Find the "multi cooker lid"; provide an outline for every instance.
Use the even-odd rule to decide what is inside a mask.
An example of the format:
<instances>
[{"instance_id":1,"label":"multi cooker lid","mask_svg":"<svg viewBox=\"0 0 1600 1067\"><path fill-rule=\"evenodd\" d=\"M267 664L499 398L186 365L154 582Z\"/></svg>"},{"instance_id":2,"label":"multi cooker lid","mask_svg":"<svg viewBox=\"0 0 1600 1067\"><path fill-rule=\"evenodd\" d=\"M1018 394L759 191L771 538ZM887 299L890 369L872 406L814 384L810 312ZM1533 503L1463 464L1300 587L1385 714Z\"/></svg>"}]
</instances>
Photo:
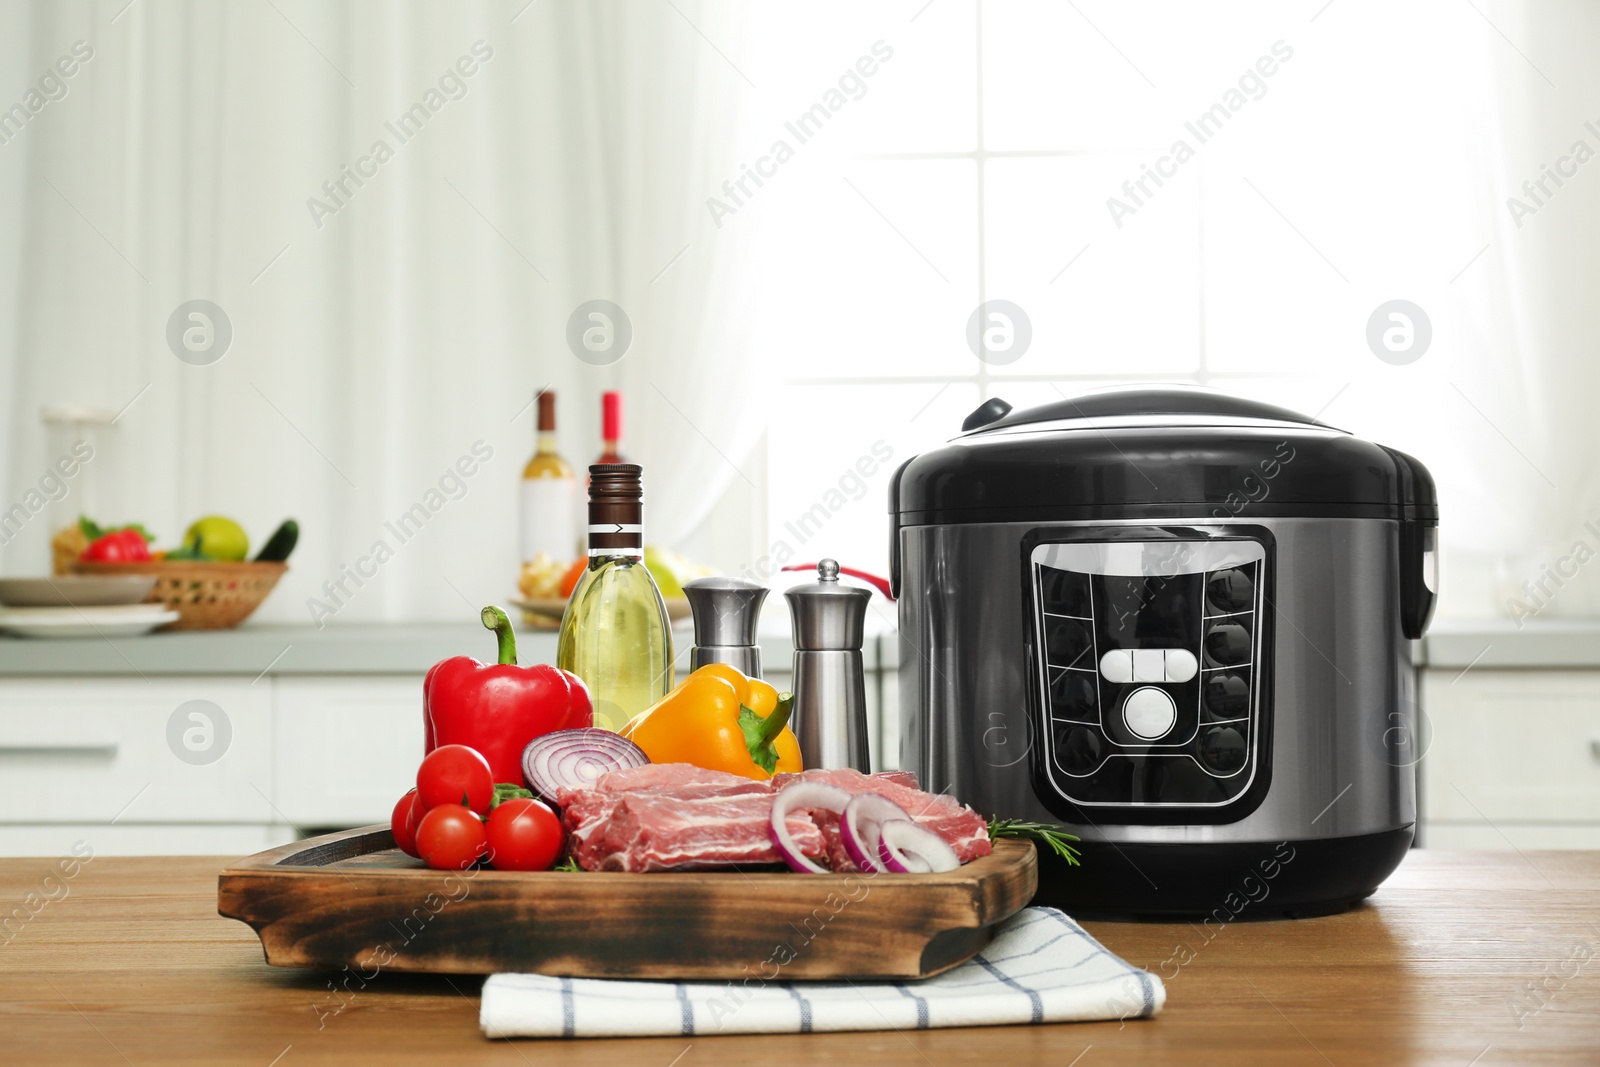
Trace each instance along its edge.
<instances>
[{"instance_id":1,"label":"multi cooker lid","mask_svg":"<svg viewBox=\"0 0 1600 1067\"><path fill-rule=\"evenodd\" d=\"M1112 390L1015 411L1001 399L988 400L965 420L962 434L941 448L913 457L898 469L890 488L890 509L898 525L1089 518L1367 517L1438 521L1437 500L1432 476L1416 459L1289 410L1204 389L1168 387Z\"/></svg>"}]
</instances>

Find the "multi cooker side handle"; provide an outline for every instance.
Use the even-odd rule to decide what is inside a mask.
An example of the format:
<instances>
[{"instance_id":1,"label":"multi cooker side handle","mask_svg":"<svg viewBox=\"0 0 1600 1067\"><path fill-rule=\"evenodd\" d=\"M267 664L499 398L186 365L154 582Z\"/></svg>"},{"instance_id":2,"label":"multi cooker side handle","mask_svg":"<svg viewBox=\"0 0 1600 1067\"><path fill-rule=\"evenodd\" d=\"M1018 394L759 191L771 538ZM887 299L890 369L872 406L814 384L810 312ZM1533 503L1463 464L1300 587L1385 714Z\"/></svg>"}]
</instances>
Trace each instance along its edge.
<instances>
[{"instance_id":1,"label":"multi cooker side handle","mask_svg":"<svg viewBox=\"0 0 1600 1067\"><path fill-rule=\"evenodd\" d=\"M1437 522L1406 519L1400 522L1401 580L1400 587L1401 628L1406 638L1416 640L1423 636L1431 619L1436 601L1436 592L1428 587L1426 575L1436 568L1436 548Z\"/></svg>"},{"instance_id":2,"label":"multi cooker side handle","mask_svg":"<svg viewBox=\"0 0 1600 1067\"><path fill-rule=\"evenodd\" d=\"M889 577L889 586L888 595L891 600L897 600L900 595L900 563L901 559L899 543L900 486L902 476L906 469L916 457L913 456L898 466L891 477L888 488L888 498L890 518Z\"/></svg>"},{"instance_id":3,"label":"multi cooker side handle","mask_svg":"<svg viewBox=\"0 0 1600 1067\"><path fill-rule=\"evenodd\" d=\"M1392 448L1384 448L1395 461L1398 478L1398 501L1400 508L1398 531L1401 627L1405 638L1419 640L1426 631L1436 606L1438 556L1437 551L1438 508L1434 482L1426 467L1413 457Z\"/></svg>"}]
</instances>

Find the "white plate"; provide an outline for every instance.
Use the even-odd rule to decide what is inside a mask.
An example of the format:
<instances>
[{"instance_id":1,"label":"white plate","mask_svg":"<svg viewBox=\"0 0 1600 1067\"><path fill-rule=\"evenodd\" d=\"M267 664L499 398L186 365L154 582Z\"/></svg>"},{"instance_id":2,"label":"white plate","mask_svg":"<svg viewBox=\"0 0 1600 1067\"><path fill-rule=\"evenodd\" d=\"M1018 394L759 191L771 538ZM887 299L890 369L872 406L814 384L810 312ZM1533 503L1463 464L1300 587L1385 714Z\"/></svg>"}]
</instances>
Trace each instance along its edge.
<instances>
[{"instance_id":1,"label":"white plate","mask_svg":"<svg viewBox=\"0 0 1600 1067\"><path fill-rule=\"evenodd\" d=\"M0 603L10 607L83 607L134 604L142 602L156 582L156 577L141 575L109 576L67 576L25 578L0 578Z\"/></svg>"},{"instance_id":2,"label":"white plate","mask_svg":"<svg viewBox=\"0 0 1600 1067\"><path fill-rule=\"evenodd\" d=\"M48 638L78 638L138 636L178 619L180 614L161 605L127 605L81 608L20 608L0 609L0 629L19 637Z\"/></svg>"}]
</instances>

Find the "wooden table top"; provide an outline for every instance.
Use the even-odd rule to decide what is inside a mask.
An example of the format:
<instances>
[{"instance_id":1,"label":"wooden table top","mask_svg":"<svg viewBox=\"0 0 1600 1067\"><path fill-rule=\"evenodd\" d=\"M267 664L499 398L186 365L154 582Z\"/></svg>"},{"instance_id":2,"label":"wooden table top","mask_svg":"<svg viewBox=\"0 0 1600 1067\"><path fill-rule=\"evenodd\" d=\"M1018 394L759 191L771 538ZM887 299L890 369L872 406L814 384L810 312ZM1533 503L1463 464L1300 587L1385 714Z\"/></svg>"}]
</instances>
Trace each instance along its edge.
<instances>
[{"instance_id":1,"label":"wooden table top","mask_svg":"<svg viewBox=\"0 0 1600 1067\"><path fill-rule=\"evenodd\" d=\"M490 1042L477 1030L478 979L381 975L320 1028L318 1007L329 1004L328 974L267 967L251 930L216 914L216 874L227 862L216 858L96 858L60 882L56 860L0 859L0 916L25 903L37 909L29 920L0 927L0 1063L61 1065L243 1064L258 1067L403 1063L549 1065L634 1063L664 1067L895 1064L923 1067L1142 1064L1472 1064L1600 1064L1600 852L1418 852L1361 909L1317 920L1235 923L1208 931L1197 925L1094 923L1088 929L1114 952L1163 976L1169 992L1165 1011L1149 1021L857 1034Z\"/></svg>"}]
</instances>

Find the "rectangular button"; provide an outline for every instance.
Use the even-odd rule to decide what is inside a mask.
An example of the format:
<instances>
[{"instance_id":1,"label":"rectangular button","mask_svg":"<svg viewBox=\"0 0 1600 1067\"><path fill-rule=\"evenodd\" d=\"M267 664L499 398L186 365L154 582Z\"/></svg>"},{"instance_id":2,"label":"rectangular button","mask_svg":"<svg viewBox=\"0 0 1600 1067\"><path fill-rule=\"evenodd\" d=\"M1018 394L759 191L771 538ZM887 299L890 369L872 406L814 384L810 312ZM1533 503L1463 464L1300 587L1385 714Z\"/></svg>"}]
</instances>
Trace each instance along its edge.
<instances>
[{"instance_id":1,"label":"rectangular button","mask_svg":"<svg viewBox=\"0 0 1600 1067\"><path fill-rule=\"evenodd\" d=\"M1133 682L1162 682L1165 676L1164 649L1138 649L1133 651Z\"/></svg>"}]
</instances>

